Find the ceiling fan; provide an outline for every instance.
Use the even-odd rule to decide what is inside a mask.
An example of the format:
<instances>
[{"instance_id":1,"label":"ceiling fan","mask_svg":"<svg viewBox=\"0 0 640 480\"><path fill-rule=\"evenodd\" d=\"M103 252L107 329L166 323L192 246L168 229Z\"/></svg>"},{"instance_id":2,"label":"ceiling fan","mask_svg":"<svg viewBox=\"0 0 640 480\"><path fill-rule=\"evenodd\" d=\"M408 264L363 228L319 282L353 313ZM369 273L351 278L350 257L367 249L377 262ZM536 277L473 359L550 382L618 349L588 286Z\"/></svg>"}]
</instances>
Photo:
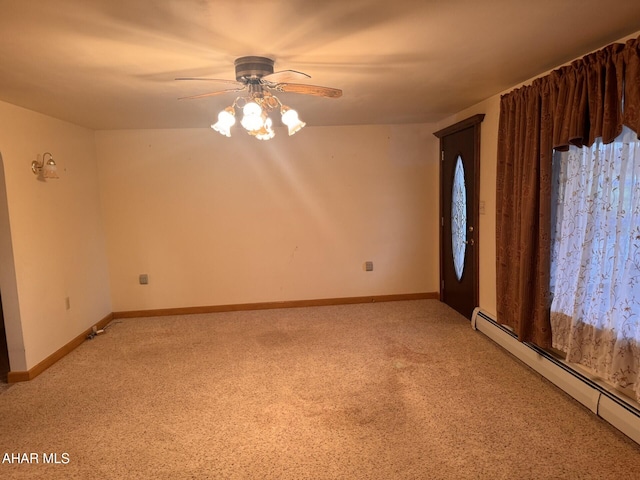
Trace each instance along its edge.
<instances>
[{"instance_id":1,"label":"ceiling fan","mask_svg":"<svg viewBox=\"0 0 640 480\"><path fill-rule=\"evenodd\" d=\"M268 115L273 109L280 108L283 123L289 127L289 135L292 135L305 126L305 122L300 121L296 112L281 102L272 92L296 93L331 98L338 98L343 94L341 89L290 82L311 77L307 74L293 70L286 70L274 72L274 60L266 57L254 56L245 56L234 60L236 80L216 79L193 77L180 77L175 80L190 80L214 82L232 86L234 87L217 91L184 97L179 99L198 99L232 92L237 93L246 92L245 95L238 96L231 106L220 112L217 123L211 126L217 131L226 136L230 136L230 129L235 123L235 107L241 108L243 112L242 126L252 135L259 139L264 140L271 138L275 135L272 128L272 122Z\"/></svg>"},{"instance_id":2,"label":"ceiling fan","mask_svg":"<svg viewBox=\"0 0 640 480\"><path fill-rule=\"evenodd\" d=\"M340 89L312 85L293 83L286 83L291 81L311 77L305 73L293 70L286 70L274 72L274 60L266 57L254 56L246 56L235 59L236 80L202 78L198 77L180 77L175 80L190 80L216 82L234 86L234 88L180 98L183 99L191 99L202 98L232 92L240 92L245 90L254 91L265 91L288 92L335 98L341 97L342 93Z\"/></svg>"}]
</instances>

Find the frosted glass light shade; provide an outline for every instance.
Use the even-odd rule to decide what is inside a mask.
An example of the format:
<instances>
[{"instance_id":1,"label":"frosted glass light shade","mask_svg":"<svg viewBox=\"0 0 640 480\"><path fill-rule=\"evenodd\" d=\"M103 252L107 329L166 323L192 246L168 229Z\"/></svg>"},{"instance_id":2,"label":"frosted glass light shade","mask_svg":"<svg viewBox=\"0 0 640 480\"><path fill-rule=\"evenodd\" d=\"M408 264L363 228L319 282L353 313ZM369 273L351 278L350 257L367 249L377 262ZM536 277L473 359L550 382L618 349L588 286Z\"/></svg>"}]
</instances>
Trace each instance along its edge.
<instances>
[{"instance_id":1,"label":"frosted glass light shade","mask_svg":"<svg viewBox=\"0 0 640 480\"><path fill-rule=\"evenodd\" d=\"M229 137L231 136L230 129L236 122L233 108L229 107L219 113L218 118L218 122L212 126L213 129L226 136Z\"/></svg>"},{"instance_id":2,"label":"frosted glass light shade","mask_svg":"<svg viewBox=\"0 0 640 480\"><path fill-rule=\"evenodd\" d=\"M262 116L262 109L257 103L253 102L248 102L243 108L243 118L241 123L244 128L249 131L255 131L260 130L264 126L264 122Z\"/></svg>"},{"instance_id":3,"label":"frosted glass light shade","mask_svg":"<svg viewBox=\"0 0 640 480\"><path fill-rule=\"evenodd\" d=\"M44 178L55 179L59 178L57 172L57 167L51 158L44 166L42 172L42 174Z\"/></svg>"},{"instance_id":4,"label":"frosted glass light shade","mask_svg":"<svg viewBox=\"0 0 640 480\"><path fill-rule=\"evenodd\" d=\"M264 123L264 125L256 135L255 135L257 139L262 140L267 140L272 138L276 135L272 128L272 122L271 118L267 117Z\"/></svg>"},{"instance_id":5,"label":"frosted glass light shade","mask_svg":"<svg viewBox=\"0 0 640 480\"><path fill-rule=\"evenodd\" d=\"M288 128L288 132L290 136L294 134L303 128L306 124L300 120L296 111L287 107L282 107L282 121Z\"/></svg>"}]
</instances>

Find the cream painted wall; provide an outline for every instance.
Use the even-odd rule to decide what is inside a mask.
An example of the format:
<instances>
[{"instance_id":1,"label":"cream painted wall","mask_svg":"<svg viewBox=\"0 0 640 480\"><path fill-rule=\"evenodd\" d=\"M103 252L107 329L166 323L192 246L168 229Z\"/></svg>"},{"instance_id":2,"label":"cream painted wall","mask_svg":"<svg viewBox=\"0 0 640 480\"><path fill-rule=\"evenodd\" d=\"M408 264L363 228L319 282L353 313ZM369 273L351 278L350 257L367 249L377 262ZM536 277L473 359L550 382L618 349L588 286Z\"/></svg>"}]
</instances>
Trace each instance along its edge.
<instances>
[{"instance_id":1,"label":"cream painted wall","mask_svg":"<svg viewBox=\"0 0 640 480\"><path fill-rule=\"evenodd\" d=\"M0 237L1 259L0 280L12 371L23 371L31 368L111 312L111 306L105 242L100 209L94 135L92 131L5 103L0 102L0 153L3 163L6 194L6 215L0 215L2 233ZM31 171L31 162L46 151L52 152L58 165L59 180L40 181ZM70 309L65 308L67 296L70 300Z\"/></svg>"},{"instance_id":2,"label":"cream painted wall","mask_svg":"<svg viewBox=\"0 0 640 480\"><path fill-rule=\"evenodd\" d=\"M104 131L96 132L100 186L105 219L113 308L117 311L423 292L438 291L438 179L437 142L431 125L396 126L309 127L289 138L282 129L269 142L260 142L240 132L228 139L208 129ZM138 285L138 274L149 274L149 285ZM363 263L368 260L374 261L374 272L364 272Z\"/></svg>"}]
</instances>

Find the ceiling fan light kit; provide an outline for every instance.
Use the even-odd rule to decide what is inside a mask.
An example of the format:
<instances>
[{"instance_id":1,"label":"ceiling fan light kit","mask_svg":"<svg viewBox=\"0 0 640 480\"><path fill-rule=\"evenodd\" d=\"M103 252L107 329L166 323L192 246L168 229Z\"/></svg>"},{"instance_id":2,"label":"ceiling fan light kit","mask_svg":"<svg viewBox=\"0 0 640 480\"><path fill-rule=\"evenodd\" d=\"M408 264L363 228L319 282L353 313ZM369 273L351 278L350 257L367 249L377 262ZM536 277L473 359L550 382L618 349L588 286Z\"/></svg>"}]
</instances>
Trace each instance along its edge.
<instances>
[{"instance_id":1,"label":"ceiling fan light kit","mask_svg":"<svg viewBox=\"0 0 640 480\"><path fill-rule=\"evenodd\" d=\"M233 103L219 113L217 122L210 127L226 137L231 137L231 128L236 124L236 108L242 112L241 126L251 135L260 140L267 140L274 137L273 122L269 114L275 110L279 110L282 122L287 128L290 136L301 130L306 124L299 117L297 111L284 104L271 92L288 92L333 98L339 98L342 94L341 90L333 88L286 82L290 79L309 78L309 75L293 70L286 70L274 73L274 60L265 57L247 56L235 60L236 81L228 80L200 78L179 78L175 80L205 80L233 85L236 87L219 91L182 98L191 99L208 97L230 92L247 92L236 98Z\"/></svg>"}]
</instances>

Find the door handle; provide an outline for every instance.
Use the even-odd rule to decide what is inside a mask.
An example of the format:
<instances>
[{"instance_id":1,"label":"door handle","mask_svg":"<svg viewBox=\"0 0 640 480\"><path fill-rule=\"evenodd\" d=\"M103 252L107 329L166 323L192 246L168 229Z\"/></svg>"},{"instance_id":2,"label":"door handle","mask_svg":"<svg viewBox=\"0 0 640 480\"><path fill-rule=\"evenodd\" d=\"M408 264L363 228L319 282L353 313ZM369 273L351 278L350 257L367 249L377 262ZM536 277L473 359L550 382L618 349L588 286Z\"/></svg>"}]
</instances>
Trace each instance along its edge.
<instances>
[{"instance_id":1,"label":"door handle","mask_svg":"<svg viewBox=\"0 0 640 480\"><path fill-rule=\"evenodd\" d=\"M466 244L472 246L476 243L472 237L470 240L463 242ZM471 233L474 231L474 227L473 226L469 226L468 228L468 232Z\"/></svg>"}]
</instances>

